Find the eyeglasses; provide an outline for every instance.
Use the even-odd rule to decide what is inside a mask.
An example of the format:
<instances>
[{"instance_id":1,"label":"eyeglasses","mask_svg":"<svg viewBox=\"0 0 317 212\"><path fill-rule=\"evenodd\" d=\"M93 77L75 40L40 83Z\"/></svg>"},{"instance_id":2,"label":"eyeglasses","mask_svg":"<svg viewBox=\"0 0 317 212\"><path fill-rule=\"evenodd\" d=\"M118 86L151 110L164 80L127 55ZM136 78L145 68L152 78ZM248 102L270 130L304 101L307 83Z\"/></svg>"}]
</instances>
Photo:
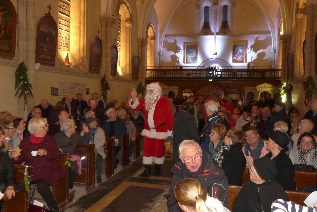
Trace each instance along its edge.
<instances>
[{"instance_id":1,"label":"eyeglasses","mask_svg":"<svg viewBox=\"0 0 317 212\"><path fill-rule=\"evenodd\" d=\"M245 139L252 138L258 133L251 133L250 135L246 135L245 138Z\"/></svg>"},{"instance_id":2,"label":"eyeglasses","mask_svg":"<svg viewBox=\"0 0 317 212\"><path fill-rule=\"evenodd\" d=\"M35 114L42 114L42 112L38 112L34 111Z\"/></svg>"},{"instance_id":3,"label":"eyeglasses","mask_svg":"<svg viewBox=\"0 0 317 212\"><path fill-rule=\"evenodd\" d=\"M303 142L305 144L312 144L313 143L312 140L304 140L300 141Z\"/></svg>"},{"instance_id":4,"label":"eyeglasses","mask_svg":"<svg viewBox=\"0 0 317 212\"><path fill-rule=\"evenodd\" d=\"M189 163L193 161L197 162L195 161L202 158L202 155L200 154L198 154L193 157L187 157L182 160L186 163Z\"/></svg>"}]
</instances>

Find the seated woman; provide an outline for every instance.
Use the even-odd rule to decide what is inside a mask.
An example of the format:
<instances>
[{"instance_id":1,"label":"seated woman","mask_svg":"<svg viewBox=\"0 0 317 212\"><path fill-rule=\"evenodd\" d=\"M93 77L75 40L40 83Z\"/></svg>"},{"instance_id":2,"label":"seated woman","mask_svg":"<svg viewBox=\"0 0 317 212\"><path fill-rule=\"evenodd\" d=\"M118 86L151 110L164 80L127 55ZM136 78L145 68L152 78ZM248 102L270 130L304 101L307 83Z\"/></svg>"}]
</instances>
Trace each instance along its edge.
<instances>
[{"instance_id":1,"label":"seated woman","mask_svg":"<svg viewBox=\"0 0 317 212\"><path fill-rule=\"evenodd\" d=\"M61 155L58 146L54 137L47 136L48 126L46 118L34 118L29 121L28 129L31 134L29 137L25 138L21 141L20 148L22 150L20 154L14 150L12 153L12 157L19 163L25 162L25 165L30 166L29 171L29 176L31 176L31 183L37 185L37 189L41 196L44 200L51 211L58 211L58 207L49 186L53 183L65 176L64 172L58 168L57 160Z\"/></svg>"},{"instance_id":2,"label":"seated woman","mask_svg":"<svg viewBox=\"0 0 317 212\"><path fill-rule=\"evenodd\" d=\"M285 152L287 150L287 146L289 142L289 137L284 133L279 131L275 131L273 132L269 132L268 135L267 145L266 147L270 152L264 157L269 157L273 162L274 160L277 171L277 176L276 178L277 182L281 184L285 190L296 190L295 175L295 170L291 160Z\"/></svg>"},{"instance_id":3,"label":"seated woman","mask_svg":"<svg viewBox=\"0 0 317 212\"><path fill-rule=\"evenodd\" d=\"M185 212L207 212L211 211L216 212L221 212L230 211L222 205L222 202L215 198L209 196L207 191L206 191L202 185L198 180L192 178L188 178L179 182L174 189L175 197L177 201L180 208Z\"/></svg>"},{"instance_id":4,"label":"seated woman","mask_svg":"<svg viewBox=\"0 0 317 212\"><path fill-rule=\"evenodd\" d=\"M317 156L316 141L314 135L308 132L304 132L306 133L301 134L298 140L297 145L290 153L289 157L293 163L293 164L297 164L314 166L315 169L317 169Z\"/></svg>"},{"instance_id":5,"label":"seated woman","mask_svg":"<svg viewBox=\"0 0 317 212\"><path fill-rule=\"evenodd\" d=\"M228 180L229 185L242 185L242 180L246 165L246 160L244 155L242 151L242 146L245 141L244 136L244 132L239 130L235 128L231 129L231 131L230 129L224 139L224 141L225 145L220 150L217 155L215 159L218 164L222 167Z\"/></svg>"},{"instance_id":6,"label":"seated woman","mask_svg":"<svg viewBox=\"0 0 317 212\"><path fill-rule=\"evenodd\" d=\"M214 159L215 159L217 154L224 145L224 138L227 132L226 126L223 124L216 124L212 126L210 130L210 143L209 141L205 141L201 144L201 148L205 151L209 153L212 157Z\"/></svg>"},{"instance_id":7,"label":"seated woman","mask_svg":"<svg viewBox=\"0 0 317 212\"><path fill-rule=\"evenodd\" d=\"M253 164L250 168L250 178L242 188L235 200L233 204L232 212L253 212L257 211L270 212L272 202L277 199L290 200L283 188L275 179L277 172L275 165L273 161L266 157L255 159Z\"/></svg>"},{"instance_id":8,"label":"seated woman","mask_svg":"<svg viewBox=\"0 0 317 212\"><path fill-rule=\"evenodd\" d=\"M61 131L55 135L56 140L57 144L61 151L61 152L66 153L70 155L70 160L71 162L69 170L69 188L72 189L75 178L77 171L80 175L81 171L79 168L81 167L81 161L79 157L77 152L76 147L78 143L85 143L83 144L89 143L90 137L89 130L85 123L84 125L83 123L83 129L84 133L82 137L76 130L76 125L73 119L67 119L62 121L61 121L60 125Z\"/></svg>"},{"instance_id":9,"label":"seated woman","mask_svg":"<svg viewBox=\"0 0 317 212\"><path fill-rule=\"evenodd\" d=\"M1 199L3 198L2 193L6 195L8 199L10 199L15 196L15 191L13 186L15 180L14 169L12 161L9 156L6 152L0 151L0 191L2 194L0 194L0 212L2 209L2 205L3 203ZM0 125L0 150L4 148L5 148L3 141L4 141L4 131L2 127Z\"/></svg>"}]
</instances>

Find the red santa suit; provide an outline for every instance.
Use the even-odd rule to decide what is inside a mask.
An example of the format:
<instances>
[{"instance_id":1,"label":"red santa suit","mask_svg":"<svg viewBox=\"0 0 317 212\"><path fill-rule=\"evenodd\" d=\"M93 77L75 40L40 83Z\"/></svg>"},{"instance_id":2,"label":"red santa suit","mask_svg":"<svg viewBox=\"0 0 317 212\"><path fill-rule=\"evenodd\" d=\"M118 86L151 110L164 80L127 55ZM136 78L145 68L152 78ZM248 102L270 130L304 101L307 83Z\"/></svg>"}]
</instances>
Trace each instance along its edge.
<instances>
[{"instance_id":1,"label":"red santa suit","mask_svg":"<svg viewBox=\"0 0 317 212\"><path fill-rule=\"evenodd\" d=\"M133 106L134 105L138 104L138 106L134 109L138 111L143 110L144 112L144 117L145 123L144 128L141 134L144 136L144 147L143 164L148 165L152 164L153 162L156 164L163 164L165 157L165 150L164 141L167 137L172 136L172 132L174 117L171 106L169 101L165 96L161 96L150 110L145 110L145 103L144 99L140 104L137 103L132 105L130 101L130 105L133 109Z\"/></svg>"}]
</instances>

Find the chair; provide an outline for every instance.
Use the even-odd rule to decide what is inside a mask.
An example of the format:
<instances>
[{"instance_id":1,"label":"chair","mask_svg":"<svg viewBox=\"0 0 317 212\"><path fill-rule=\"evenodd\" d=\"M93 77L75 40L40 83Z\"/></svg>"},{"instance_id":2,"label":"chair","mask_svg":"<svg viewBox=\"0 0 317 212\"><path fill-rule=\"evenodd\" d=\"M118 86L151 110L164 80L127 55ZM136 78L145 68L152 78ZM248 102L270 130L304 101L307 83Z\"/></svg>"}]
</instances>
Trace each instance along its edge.
<instances>
[{"instance_id":1,"label":"chair","mask_svg":"<svg viewBox=\"0 0 317 212\"><path fill-rule=\"evenodd\" d=\"M122 136L122 166L125 166L129 164L129 134L126 134Z\"/></svg>"},{"instance_id":2,"label":"chair","mask_svg":"<svg viewBox=\"0 0 317 212\"><path fill-rule=\"evenodd\" d=\"M229 186L229 193L228 191L229 195L228 208L231 212L233 206L234 200L235 202L236 197L239 193L242 187L240 186Z\"/></svg>"},{"instance_id":3,"label":"chair","mask_svg":"<svg viewBox=\"0 0 317 212\"><path fill-rule=\"evenodd\" d=\"M78 185L84 185L87 191L95 186L95 161L94 144L78 144L76 148L79 156L81 157L85 157L86 161L85 167L82 167L82 174L80 175L76 175L75 179L75 183Z\"/></svg>"},{"instance_id":4,"label":"chair","mask_svg":"<svg viewBox=\"0 0 317 212\"><path fill-rule=\"evenodd\" d=\"M139 158L140 156L140 149L141 151L140 144L141 136L139 131L138 130L136 134L135 145L135 159Z\"/></svg>"},{"instance_id":5,"label":"chair","mask_svg":"<svg viewBox=\"0 0 317 212\"><path fill-rule=\"evenodd\" d=\"M250 179L249 168L246 167L243 175L243 182L242 183L243 185Z\"/></svg>"}]
</instances>

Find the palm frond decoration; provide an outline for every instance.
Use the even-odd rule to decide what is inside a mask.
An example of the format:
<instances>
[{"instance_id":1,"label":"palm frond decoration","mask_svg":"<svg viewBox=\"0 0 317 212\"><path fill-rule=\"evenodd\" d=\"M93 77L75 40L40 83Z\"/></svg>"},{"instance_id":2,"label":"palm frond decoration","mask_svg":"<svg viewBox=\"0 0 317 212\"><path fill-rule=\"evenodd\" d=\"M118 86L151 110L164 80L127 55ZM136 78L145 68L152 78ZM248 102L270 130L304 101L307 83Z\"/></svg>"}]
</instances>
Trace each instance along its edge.
<instances>
[{"instance_id":1,"label":"palm frond decoration","mask_svg":"<svg viewBox=\"0 0 317 212\"><path fill-rule=\"evenodd\" d=\"M22 96L26 105L28 97L33 97L32 89L33 89L32 85L29 82L27 74L27 68L24 62L21 62L16 70L15 75L15 89L16 91L15 96L18 96L20 99Z\"/></svg>"}]
</instances>

